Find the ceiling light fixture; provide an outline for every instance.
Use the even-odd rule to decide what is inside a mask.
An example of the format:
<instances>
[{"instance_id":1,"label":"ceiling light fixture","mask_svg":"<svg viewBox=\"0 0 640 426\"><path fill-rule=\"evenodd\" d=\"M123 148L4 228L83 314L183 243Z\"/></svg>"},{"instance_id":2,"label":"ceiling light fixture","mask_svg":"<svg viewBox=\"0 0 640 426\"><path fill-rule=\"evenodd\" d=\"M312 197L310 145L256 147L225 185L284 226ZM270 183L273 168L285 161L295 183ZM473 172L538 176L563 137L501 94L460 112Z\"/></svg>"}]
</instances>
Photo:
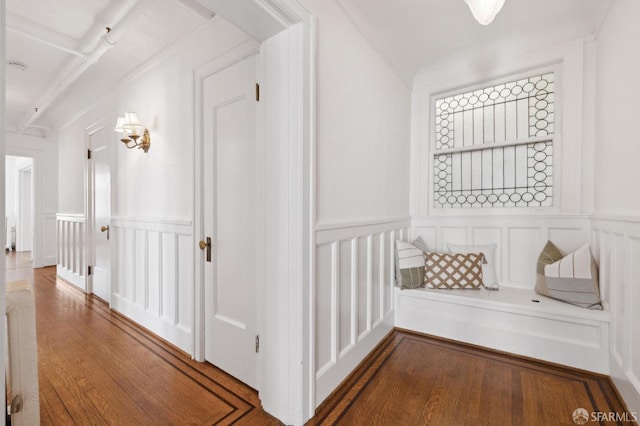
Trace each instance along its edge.
<instances>
[{"instance_id":1,"label":"ceiling light fixture","mask_svg":"<svg viewBox=\"0 0 640 426\"><path fill-rule=\"evenodd\" d=\"M146 153L150 147L150 137L148 129L142 124L136 113L132 112L127 112L122 116L118 117L115 131L123 134L123 137L119 140L124 143L127 148L131 149L137 147ZM138 141L137 140L142 137L139 143ZM134 144L130 145L131 141Z\"/></svg>"},{"instance_id":2,"label":"ceiling light fixture","mask_svg":"<svg viewBox=\"0 0 640 426\"><path fill-rule=\"evenodd\" d=\"M499 12L503 6L505 0L465 0L471 11L475 19L482 25L487 25L491 23Z\"/></svg>"}]
</instances>

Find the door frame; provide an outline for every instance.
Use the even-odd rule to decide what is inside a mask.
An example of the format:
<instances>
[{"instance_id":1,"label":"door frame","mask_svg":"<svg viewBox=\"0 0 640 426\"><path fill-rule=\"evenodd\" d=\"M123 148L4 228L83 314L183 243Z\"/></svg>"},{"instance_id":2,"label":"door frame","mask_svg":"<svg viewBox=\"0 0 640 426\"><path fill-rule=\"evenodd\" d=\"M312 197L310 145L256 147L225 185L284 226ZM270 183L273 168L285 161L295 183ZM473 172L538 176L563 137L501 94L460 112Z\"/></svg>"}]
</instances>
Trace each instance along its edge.
<instances>
[{"instance_id":1,"label":"door frame","mask_svg":"<svg viewBox=\"0 0 640 426\"><path fill-rule=\"evenodd\" d=\"M288 117L288 143L293 149L284 162L289 165L285 172L292 187L287 200L287 212L291 218L286 229L287 240L286 266L278 266L277 273L285 277L278 285L277 296L289 301L277 315L267 305L257 308L258 331L263 338L258 359L258 393L264 409L287 424L304 424L315 412L314 318L313 303L315 244L314 224L315 217L315 17L298 2L285 0L254 0L246 6L269 12L260 16L263 23L275 21L289 33L289 44L286 50L286 66L290 72L288 81L281 81L269 88L287 101L271 104L275 113ZM215 70L255 50L255 42L247 42L194 72L194 220L193 224L194 246L194 359L204 362L204 276L203 255L197 241L204 238L203 183L202 81ZM264 106L262 101L258 106L256 129L258 145L263 145L268 138ZM260 68L258 82L263 80L262 63L279 61L278 55L284 52L260 51ZM252 25L236 16L231 22L242 28ZM224 16L225 3L234 3L238 0L218 1L220 15ZM265 343L266 338L274 342L287 342L287 346ZM279 360L278 368L273 368L272 360ZM264 298L258 289L257 302ZM258 41L259 48L268 39ZM280 375L276 381L274 374Z\"/></svg>"},{"instance_id":2,"label":"door frame","mask_svg":"<svg viewBox=\"0 0 640 426\"><path fill-rule=\"evenodd\" d=\"M93 294L93 274L88 274L88 267L95 264L95 242L97 237L95 231L94 197L93 184L94 175L93 164L88 154L91 150L91 136L104 129L109 133L109 125L115 122L115 118L110 115L84 128L85 150L84 193L84 212L86 220L85 222L84 239L86 243L84 246L85 272L86 276L85 291L88 294ZM113 239L109 239L109 243L111 260L111 280L113 282L114 272L114 250ZM113 150L109 150L108 163L111 177L113 175ZM113 185L110 185L110 203L113 204ZM113 286L111 281L110 285L110 292L112 292ZM109 299L109 306L111 306L111 296Z\"/></svg>"},{"instance_id":3,"label":"door frame","mask_svg":"<svg viewBox=\"0 0 640 426\"><path fill-rule=\"evenodd\" d=\"M32 254L32 262L33 260L33 250L35 246L35 210L34 177L33 158L30 165L17 169L18 175L18 202L16 222L16 226L19 233L16 231L16 251L24 251L24 228L25 218L31 222L31 239L30 250ZM25 192L24 177L27 170L30 176L29 183L29 191L28 196L30 203L30 212L29 217L25 217L24 212ZM30 157L21 157L25 159ZM20 241L20 245L18 245L18 241Z\"/></svg>"},{"instance_id":4,"label":"door frame","mask_svg":"<svg viewBox=\"0 0 640 426\"><path fill-rule=\"evenodd\" d=\"M5 154L3 161L6 156L32 158L32 202L33 222L32 261L32 268L40 268L46 265L45 258L43 238L45 223L46 220L55 220L55 212L43 212L43 192L42 161L43 151L39 149L15 146L13 144L5 146Z\"/></svg>"}]
</instances>

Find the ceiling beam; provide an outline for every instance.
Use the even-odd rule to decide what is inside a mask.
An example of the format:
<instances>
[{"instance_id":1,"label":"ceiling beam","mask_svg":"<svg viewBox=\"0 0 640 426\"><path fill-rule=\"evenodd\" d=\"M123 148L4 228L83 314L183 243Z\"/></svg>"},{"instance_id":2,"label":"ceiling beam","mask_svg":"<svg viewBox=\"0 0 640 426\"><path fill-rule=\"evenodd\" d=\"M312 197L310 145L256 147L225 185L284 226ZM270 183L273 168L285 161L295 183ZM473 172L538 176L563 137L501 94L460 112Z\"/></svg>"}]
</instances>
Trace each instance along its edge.
<instances>
[{"instance_id":1,"label":"ceiling beam","mask_svg":"<svg viewBox=\"0 0 640 426\"><path fill-rule=\"evenodd\" d=\"M15 27L7 26L7 31L15 33L20 35L24 37L51 47L65 52L82 58L86 58L84 53L74 49L66 47L51 40L47 40L34 35Z\"/></svg>"},{"instance_id":2,"label":"ceiling beam","mask_svg":"<svg viewBox=\"0 0 640 426\"><path fill-rule=\"evenodd\" d=\"M42 94L35 102L33 106L33 112L29 112L21 122L19 128L22 133L35 122L50 105L92 65L98 62L105 52L115 45L132 26L137 23L150 6L152 0L137 0L119 4L117 10L110 11L110 16L119 16L120 18L110 29L108 34L104 28L94 34L102 34L96 39L91 40L87 39L83 40L82 45L93 45L92 49L86 54L86 58L82 59L77 58L70 60L58 75L59 77L49 85L49 89Z\"/></svg>"},{"instance_id":3,"label":"ceiling beam","mask_svg":"<svg viewBox=\"0 0 640 426\"><path fill-rule=\"evenodd\" d=\"M6 30L38 42L76 56L83 57L86 55L77 48L78 44L78 40L60 33L14 14L7 14Z\"/></svg>"}]
</instances>

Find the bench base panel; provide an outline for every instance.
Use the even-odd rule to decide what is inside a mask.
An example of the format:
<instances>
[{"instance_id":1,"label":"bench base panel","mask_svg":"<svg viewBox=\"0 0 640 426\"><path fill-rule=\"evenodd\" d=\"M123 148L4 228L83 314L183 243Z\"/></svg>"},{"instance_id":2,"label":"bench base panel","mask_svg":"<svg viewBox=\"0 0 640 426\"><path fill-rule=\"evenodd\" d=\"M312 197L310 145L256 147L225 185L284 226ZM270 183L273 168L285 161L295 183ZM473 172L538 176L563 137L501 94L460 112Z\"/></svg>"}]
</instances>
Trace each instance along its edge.
<instances>
[{"instance_id":1,"label":"bench base panel","mask_svg":"<svg viewBox=\"0 0 640 426\"><path fill-rule=\"evenodd\" d=\"M530 290L501 288L502 295L493 294L493 301L473 290L467 290L472 298L456 295L447 295L447 291L407 290L395 289L395 323L397 327L446 338L577 368L609 375L609 331L608 312L578 311L572 306L567 306L566 312L511 303L501 303L499 299L512 300L528 300L532 298L543 298Z\"/></svg>"}]
</instances>

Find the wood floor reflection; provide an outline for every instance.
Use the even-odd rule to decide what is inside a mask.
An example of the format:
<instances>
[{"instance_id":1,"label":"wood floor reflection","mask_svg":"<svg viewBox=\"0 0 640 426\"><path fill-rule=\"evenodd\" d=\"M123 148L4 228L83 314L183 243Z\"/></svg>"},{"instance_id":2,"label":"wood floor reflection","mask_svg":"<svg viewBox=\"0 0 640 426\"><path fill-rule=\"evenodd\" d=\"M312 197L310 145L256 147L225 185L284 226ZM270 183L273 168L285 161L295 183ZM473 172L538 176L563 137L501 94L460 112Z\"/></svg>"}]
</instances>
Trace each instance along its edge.
<instances>
[{"instance_id":1,"label":"wood floor reflection","mask_svg":"<svg viewBox=\"0 0 640 426\"><path fill-rule=\"evenodd\" d=\"M18 256L7 254L8 280L26 279L34 283L36 305L41 406L41 424L46 425L96 425L103 424L148 425L225 424L270 425L280 423L260 408L257 392L211 365L193 361L185 354L156 336L109 309L105 303L56 278L55 267L31 270L30 265Z\"/></svg>"},{"instance_id":2,"label":"wood floor reflection","mask_svg":"<svg viewBox=\"0 0 640 426\"><path fill-rule=\"evenodd\" d=\"M613 412L632 420L632 413L627 413L609 377L488 350L472 346L395 329L345 382L319 408L309 425L561 425L574 425L573 414L576 409L583 408L589 412Z\"/></svg>"},{"instance_id":3,"label":"wood floor reflection","mask_svg":"<svg viewBox=\"0 0 640 426\"><path fill-rule=\"evenodd\" d=\"M280 423L261 409L256 391L250 388L209 364L195 362L179 350L109 309L105 303L56 278L55 268L31 269L30 255L10 253L6 255L8 280L26 279L34 283L36 300L42 425L92 425L105 424L146 425L227 424L274 425ZM394 330L318 409L316 415L308 424L379 425L542 425L573 424L572 413L580 406L588 411L624 413L625 407L608 377L399 330Z\"/></svg>"}]
</instances>

